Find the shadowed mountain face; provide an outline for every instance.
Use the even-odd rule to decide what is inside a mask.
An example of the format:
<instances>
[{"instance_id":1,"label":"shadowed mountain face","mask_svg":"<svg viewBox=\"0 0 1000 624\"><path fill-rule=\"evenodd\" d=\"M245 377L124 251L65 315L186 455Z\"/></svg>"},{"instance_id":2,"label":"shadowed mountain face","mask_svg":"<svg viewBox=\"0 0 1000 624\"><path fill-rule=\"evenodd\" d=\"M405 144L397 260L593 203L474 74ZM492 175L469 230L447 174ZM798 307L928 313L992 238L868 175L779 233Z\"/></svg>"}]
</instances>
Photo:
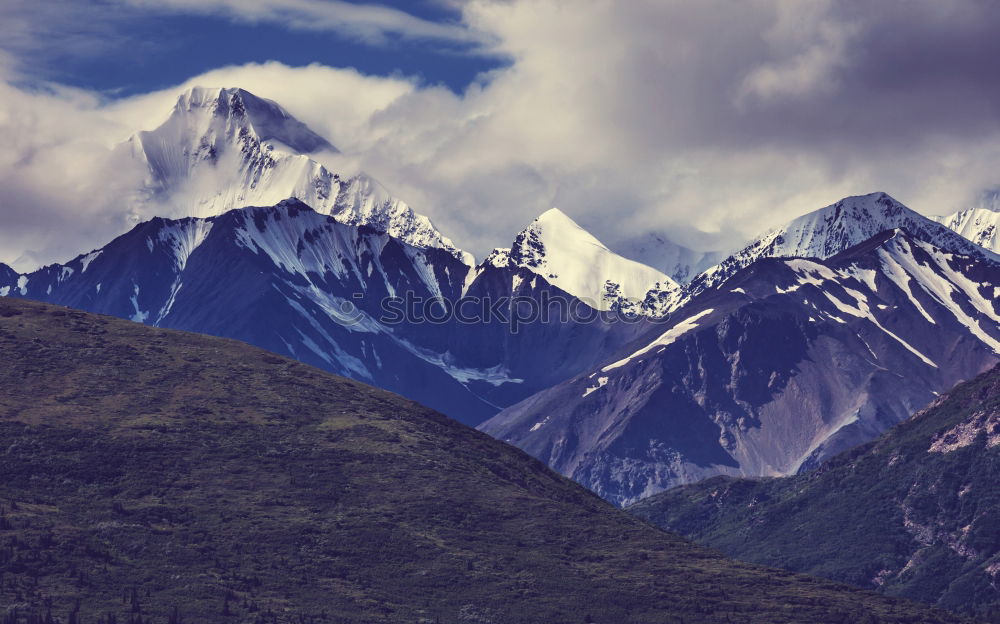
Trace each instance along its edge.
<instances>
[{"instance_id":1,"label":"shadowed mountain face","mask_svg":"<svg viewBox=\"0 0 1000 624\"><path fill-rule=\"evenodd\" d=\"M0 263L0 284L7 285L15 285L19 275L11 268L4 264Z\"/></svg>"},{"instance_id":2,"label":"shadowed mountain face","mask_svg":"<svg viewBox=\"0 0 1000 624\"><path fill-rule=\"evenodd\" d=\"M0 292L74 307L145 323L239 339L331 371L396 391L474 423L497 410L462 384L479 371L449 371L438 363L442 352L431 349L443 340L441 327L425 324L410 326L405 334L379 323L382 300L399 291L426 298L459 296L469 268L445 250L415 248L369 228L344 225L292 199L275 207L238 210L208 219L150 220L102 248L61 265L52 265L22 277Z\"/></svg>"},{"instance_id":3,"label":"shadowed mountain face","mask_svg":"<svg viewBox=\"0 0 1000 624\"><path fill-rule=\"evenodd\" d=\"M0 505L0 603L25 615L45 613L91 622L101 615L165 622L176 607L184 622L764 622L959 622L955 617L831 583L732 562L625 514L517 450L396 396L233 341L165 330L38 303L6 299L0 302Z\"/></svg>"},{"instance_id":4,"label":"shadowed mountain face","mask_svg":"<svg viewBox=\"0 0 1000 624\"><path fill-rule=\"evenodd\" d=\"M873 442L834 458L818 470L801 476L755 481L719 477L694 485L676 488L631 506L630 512L738 558L803 571L934 604L1000 623L1000 456L1000 368L996 368L969 382L963 383L928 408Z\"/></svg>"},{"instance_id":5,"label":"shadowed mountain face","mask_svg":"<svg viewBox=\"0 0 1000 624\"><path fill-rule=\"evenodd\" d=\"M717 475L764 476L794 474L854 445L868 441L909 416L961 380L970 378L997 363L1000 350L1000 313L994 291L1000 284L1000 266L982 258L948 253L896 229L825 261L801 259L761 259L717 288L692 298L665 327L658 327L600 366L510 407L480 426L481 430L518 446L615 503L628 503L670 487Z\"/></svg>"},{"instance_id":6,"label":"shadowed mountain face","mask_svg":"<svg viewBox=\"0 0 1000 624\"><path fill-rule=\"evenodd\" d=\"M477 424L505 407L595 364L643 330L638 323L602 323L592 317L569 323L556 313L546 319L532 317L530 306L524 306L524 322L516 326L491 313L498 310L511 319L511 300L580 302L527 268L513 265L470 267L445 249L415 247L367 226L345 225L293 199L272 207L243 209L204 219L150 220L103 247L61 265L52 265L23 276L0 273L0 295L29 298L116 316L153 325L239 339L336 373L394 391L470 424ZM466 323L431 302L436 299L454 302L465 296L469 300L461 312L473 318Z\"/></svg>"}]
</instances>

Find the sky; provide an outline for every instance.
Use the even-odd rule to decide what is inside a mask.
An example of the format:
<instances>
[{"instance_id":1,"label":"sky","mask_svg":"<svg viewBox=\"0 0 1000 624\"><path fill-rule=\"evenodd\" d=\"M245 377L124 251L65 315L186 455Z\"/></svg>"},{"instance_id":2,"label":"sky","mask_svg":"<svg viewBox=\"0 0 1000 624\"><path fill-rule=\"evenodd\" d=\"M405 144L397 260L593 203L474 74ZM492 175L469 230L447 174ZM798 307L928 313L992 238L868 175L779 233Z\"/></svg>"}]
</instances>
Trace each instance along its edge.
<instances>
[{"instance_id":1,"label":"sky","mask_svg":"<svg viewBox=\"0 0 1000 624\"><path fill-rule=\"evenodd\" d=\"M557 206L612 247L623 251L650 231L700 250L728 249L771 227L849 195L884 191L924 214L942 214L973 206L1000 182L1000 4L987 0L810 0L414 0L374 3L338 0L3 0L0 4L0 183L0 260L23 270L100 246L127 228L127 203L135 191L135 173L114 158L114 146L137 130L152 129L165 118L179 92L193 85L241 87L278 102L342 151L344 166L369 173L477 257L509 243L514 234L544 210Z\"/></svg>"}]
</instances>

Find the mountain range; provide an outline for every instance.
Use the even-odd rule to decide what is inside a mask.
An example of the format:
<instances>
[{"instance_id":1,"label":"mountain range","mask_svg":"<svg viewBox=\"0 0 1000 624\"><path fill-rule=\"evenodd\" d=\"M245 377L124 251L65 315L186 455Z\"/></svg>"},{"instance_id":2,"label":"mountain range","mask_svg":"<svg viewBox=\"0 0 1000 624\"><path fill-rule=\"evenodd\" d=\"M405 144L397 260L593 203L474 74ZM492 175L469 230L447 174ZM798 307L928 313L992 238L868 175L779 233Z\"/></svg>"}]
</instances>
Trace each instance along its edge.
<instances>
[{"instance_id":1,"label":"mountain range","mask_svg":"<svg viewBox=\"0 0 1000 624\"><path fill-rule=\"evenodd\" d=\"M522 448L612 501L628 503L670 487L719 474L746 476L783 475L814 467L833 454L877 436L945 391L1000 361L1000 313L995 292L1000 284L1000 264L942 249L896 228L826 259L764 258L733 274L720 289L707 289L689 299L664 327L655 327L609 361L507 409L480 426L482 430Z\"/></svg>"},{"instance_id":2,"label":"mountain range","mask_svg":"<svg viewBox=\"0 0 1000 624\"><path fill-rule=\"evenodd\" d=\"M952 227L941 227L937 222L908 208L885 193L873 193L867 195L850 197L797 218L754 239L743 248L694 278L692 288L698 290L719 285L741 269L762 258L775 257L789 257L828 258L888 230L899 228L905 229L916 238L954 252L999 261L1000 257L970 240L971 229L956 233Z\"/></svg>"},{"instance_id":3,"label":"mountain range","mask_svg":"<svg viewBox=\"0 0 1000 624\"><path fill-rule=\"evenodd\" d=\"M741 559L810 573L895 595L924 601L992 622L1000 622L1000 488L996 476L1000 470L1000 366L960 385L877 440L843 453L809 474L773 479L750 480L721 477L674 489L639 502L629 510L636 515Z\"/></svg>"},{"instance_id":4,"label":"mountain range","mask_svg":"<svg viewBox=\"0 0 1000 624\"><path fill-rule=\"evenodd\" d=\"M501 317L468 323L445 315L434 302L467 299L466 313L476 313L476 302L503 303L509 316L513 297L539 301L543 292L557 302L579 301L540 277L520 255L499 265L490 260L477 268L469 267L447 249L415 247L368 226L345 225L293 199L269 207L234 210L215 217L147 221L101 248L60 265L51 265L23 276L8 273L0 294L51 302L155 325L239 339L334 372L398 392L473 425L499 409L582 370L634 335L641 324L592 322L593 310L574 323L556 315L548 319L527 319L515 331ZM441 314L441 322L392 317L404 307L403 295L418 303L416 313ZM575 228L565 216L545 218ZM574 288L571 274L559 283ZM547 239L533 237L537 246ZM544 352L532 347L545 343ZM551 262L543 270L556 270Z\"/></svg>"},{"instance_id":5,"label":"mountain range","mask_svg":"<svg viewBox=\"0 0 1000 624\"><path fill-rule=\"evenodd\" d=\"M748 476L789 474L812 467L848 446L869 440L951 387L996 363L998 255L968 239L988 240L990 219L948 219L948 227L910 210L884 193L850 197L768 232L697 275L690 274L716 257L682 250L662 237L647 241L646 256L663 252L657 269L615 253L558 209L547 211L479 263L364 173L341 176L319 162L337 149L272 102L238 89L194 89L182 94L165 122L122 145L150 171L145 186L136 190L132 208L138 216L168 205L185 209L191 218L146 220L104 247L23 275L0 265L0 294L52 302L159 326L236 338L318 367L402 394L519 446L616 503L629 502L671 486L718 474Z\"/></svg>"},{"instance_id":6,"label":"mountain range","mask_svg":"<svg viewBox=\"0 0 1000 624\"><path fill-rule=\"evenodd\" d=\"M182 94L166 119L117 147L148 172L145 181L122 200L137 224L107 245L22 275L0 264L0 333L7 369L0 406L0 543L0 599L32 609L9 624L42 624L39 604L110 624L125 600L130 624L158 618L179 624L182 604L196 621L237 617L257 622L394 621L506 621L933 622L958 620L828 583L731 562L628 517L613 504L740 558L920 600L994 622L998 618L994 406L1000 354L1000 261L995 200L943 217L925 218L883 192L848 197L761 234L731 254L692 251L655 232L607 246L559 209L549 209L479 262L364 172L336 172L337 148L275 103L239 89L194 88ZM82 588L92 602L73 605Z\"/></svg>"}]
</instances>

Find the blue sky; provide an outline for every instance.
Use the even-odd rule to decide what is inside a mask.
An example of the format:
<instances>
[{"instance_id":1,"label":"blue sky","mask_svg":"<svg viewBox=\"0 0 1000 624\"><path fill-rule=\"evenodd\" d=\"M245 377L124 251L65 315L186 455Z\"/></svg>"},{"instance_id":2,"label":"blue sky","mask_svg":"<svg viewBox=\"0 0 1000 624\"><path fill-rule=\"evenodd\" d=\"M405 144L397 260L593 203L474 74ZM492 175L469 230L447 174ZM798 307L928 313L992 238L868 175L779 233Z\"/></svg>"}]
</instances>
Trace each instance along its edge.
<instances>
[{"instance_id":1,"label":"blue sky","mask_svg":"<svg viewBox=\"0 0 1000 624\"><path fill-rule=\"evenodd\" d=\"M71 13L80 17L50 24L51 34L16 51L33 76L76 87L100 91L117 96L128 96L168 87L220 66L278 61L295 67L315 63L336 67L351 67L369 75L385 76L404 75L427 85L440 84L460 93L483 71L503 67L507 62L502 56L482 51L475 42L406 35L389 31L375 41L333 29L292 28L277 20L235 17L229 12L185 12L124 6L103 0L79 0ZM454 6L432 0L391 0L375 5L399 11L430 23L453 26L460 22L461 14ZM357 6L373 6L357 0L346 1ZM52 0L29 0L44 3Z\"/></svg>"}]
</instances>

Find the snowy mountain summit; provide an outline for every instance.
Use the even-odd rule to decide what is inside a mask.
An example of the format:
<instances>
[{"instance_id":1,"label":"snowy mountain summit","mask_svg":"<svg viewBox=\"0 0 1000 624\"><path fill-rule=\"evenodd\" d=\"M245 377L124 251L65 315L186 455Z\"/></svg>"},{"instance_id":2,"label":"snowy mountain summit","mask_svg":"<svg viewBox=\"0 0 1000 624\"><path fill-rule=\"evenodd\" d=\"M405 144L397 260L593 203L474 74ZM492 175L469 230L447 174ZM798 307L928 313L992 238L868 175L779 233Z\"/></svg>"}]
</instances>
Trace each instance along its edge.
<instances>
[{"instance_id":1,"label":"snowy mountain summit","mask_svg":"<svg viewBox=\"0 0 1000 624\"><path fill-rule=\"evenodd\" d=\"M369 226L419 248L442 248L469 265L474 260L435 229L429 218L415 213L406 203L392 197L384 187L363 172L346 178L329 170L314 157L322 153L337 153L337 148L275 103L238 88L193 88L181 94L167 120L153 130L137 132L124 145L148 170L147 180L133 208L140 218L162 213L165 204L169 213L200 217L212 216L249 205L273 205L291 196L298 199L345 224Z\"/></svg>"},{"instance_id":2,"label":"snowy mountain summit","mask_svg":"<svg viewBox=\"0 0 1000 624\"><path fill-rule=\"evenodd\" d=\"M968 209L959 211L949 215L932 217L935 220L975 243L995 253L1000 254L1000 194L991 193L978 205Z\"/></svg>"},{"instance_id":3,"label":"snowy mountain summit","mask_svg":"<svg viewBox=\"0 0 1000 624\"><path fill-rule=\"evenodd\" d=\"M665 274L653 268L625 258L613 252L600 241L557 208L552 208L541 215L517 235L510 249L496 249L486 261L496 267L498 263L526 269L540 276L552 285L598 309L609 309L627 304L642 302L650 290L678 290L678 284Z\"/></svg>"},{"instance_id":4,"label":"snowy mountain summit","mask_svg":"<svg viewBox=\"0 0 1000 624\"><path fill-rule=\"evenodd\" d=\"M865 195L847 197L834 204L804 215L751 241L747 246L696 278L692 284L692 291L720 285L739 270L764 257L792 257L829 258L882 232L899 228L922 240L951 252L998 261L1000 257L936 222L912 210L885 193L879 192Z\"/></svg>"}]
</instances>

